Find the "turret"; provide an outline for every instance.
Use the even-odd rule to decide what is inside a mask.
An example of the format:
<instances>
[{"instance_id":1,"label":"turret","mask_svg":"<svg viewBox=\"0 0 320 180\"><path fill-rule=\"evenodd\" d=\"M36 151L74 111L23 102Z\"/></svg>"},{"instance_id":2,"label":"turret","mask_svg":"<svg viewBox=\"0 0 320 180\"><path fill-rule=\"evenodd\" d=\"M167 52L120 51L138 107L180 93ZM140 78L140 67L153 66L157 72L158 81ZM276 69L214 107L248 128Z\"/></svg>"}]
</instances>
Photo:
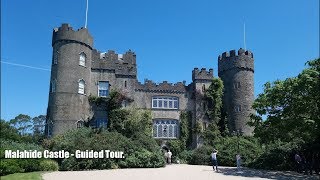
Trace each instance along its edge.
<instances>
[{"instance_id":1,"label":"turret","mask_svg":"<svg viewBox=\"0 0 320 180\"><path fill-rule=\"evenodd\" d=\"M52 44L53 50L50 84L49 100L48 107L48 120L47 124L52 126L47 128L47 133L54 135L62 133L73 128L82 126L85 121L91 116L89 108L88 97L90 94L90 74L91 68L93 39L86 28L82 28L78 30L75 30L67 24L62 24L62 26L53 30Z\"/></svg>"},{"instance_id":2,"label":"turret","mask_svg":"<svg viewBox=\"0 0 320 180\"><path fill-rule=\"evenodd\" d=\"M192 124L193 128L194 127L200 124L203 130L205 130L209 123L208 115L207 117L206 115L207 105L204 96L205 95L206 89L208 89L212 82L213 78L213 69L209 69L209 71L205 70L207 69L202 67L200 71L198 68L194 68L192 72L192 76L194 97L194 103L195 101L193 112L194 116ZM195 142L196 143L192 145L195 147L200 147L203 143L203 137L199 134L193 134L193 142Z\"/></svg>"},{"instance_id":3,"label":"turret","mask_svg":"<svg viewBox=\"0 0 320 180\"><path fill-rule=\"evenodd\" d=\"M230 132L236 131L240 131L249 136L252 132L252 128L247 125L249 118L250 114L254 112L252 108L252 104L254 100L254 62L253 55L250 51L246 51L240 47L237 54L235 50L231 50L230 52L225 52L221 54L218 58L218 75L222 80L224 84L224 95L223 100L224 108L223 106L224 111L227 115L228 119L228 124Z\"/></svg>"}]
</instances>

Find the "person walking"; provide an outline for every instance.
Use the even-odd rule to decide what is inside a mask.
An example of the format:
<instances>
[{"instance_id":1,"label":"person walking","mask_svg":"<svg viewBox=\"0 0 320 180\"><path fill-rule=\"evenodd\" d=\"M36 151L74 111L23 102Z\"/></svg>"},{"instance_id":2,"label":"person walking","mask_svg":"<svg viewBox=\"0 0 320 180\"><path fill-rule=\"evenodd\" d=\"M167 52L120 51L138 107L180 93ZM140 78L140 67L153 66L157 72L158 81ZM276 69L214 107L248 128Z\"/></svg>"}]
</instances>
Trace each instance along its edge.
<instances>
[{"instance_id":1,"label":"person walking","mask_svg":"<svg viewBox=\"0 0 320 180\"><path fill-rule=\"evenodd\" d=\"M214 149L211 155L213 166L213 170L217 171L218 173L218 165L217 156L218 150Z\"/></svg>"},{"instance_id":2,"label":"person walking","mask_svg":"<svg viewBox=\"0 0 320 180\"><path fill-rule=\"evenodd\" d=\"M171 161L172 153L169 149L168 151L168 164L171 164Z\"/></svg>"},{"instance_id":3,"label":"person walking","mask_svg":"<svg viewBox=\"0 0 320 180\"><path fill-rule=\"evenodd\" d=\"M297 152L295 155L296 169L298 173L301 173L302 171L302 160L299 154Z\"/></svg>"},{"instance_id":4,"label":"person walking","mask_svg":"<svg viewBox=\"0 0 320 180\"><path fill-rule=\"evenodd\" d=\"M166 163L167 165L168 163L168 153L165 149L165 154L164 155Z\"/></svg>"},{"instance_id":5,"label":"person walking","mask_svg":"<svg viewBox=\"0 0 320 180\"><path fill-rule=\"evenodd\" d=\"M241 157L239 153L236 155L236 160L237 168L238 172L240 170L241 162Z\"/></svg>"}]
</instances>

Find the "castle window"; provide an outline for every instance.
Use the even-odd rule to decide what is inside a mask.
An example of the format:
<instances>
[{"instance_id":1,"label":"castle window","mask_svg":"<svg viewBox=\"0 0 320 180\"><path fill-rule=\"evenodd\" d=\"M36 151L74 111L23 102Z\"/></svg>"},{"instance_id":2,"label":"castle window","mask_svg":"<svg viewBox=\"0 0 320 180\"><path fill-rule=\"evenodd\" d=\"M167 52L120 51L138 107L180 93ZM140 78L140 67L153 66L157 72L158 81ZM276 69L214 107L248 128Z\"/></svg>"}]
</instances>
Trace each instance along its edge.
<instances>
[{"instance_id":1,"label":"castle window","mask_svg":"<svg viewBox=\"0 0 320 180\"><path fill-rule=\"evenodd\" d=\"M241 110L241 106L240 105L235 107L235 112L240 112Z\"/></svg>"},{"instance_id":2,"label":"castle window","mask_svg":"<svg viewBox=\"0 0 320 180\"><path fill-rule=\"evenodd\" d=\"M205 84L203 84L202 89L202 90L204 93L206 89Z\"/></svg>"},{"instance_id":3,"label":"castle window","mask_svg":"<svg viewBox=\"0 0 320 180\"><path fill-rule=\"evenodd\" d=\"M56 92L56 80L55 79L51 81L51 87L50 91L53 93L54 92Z\"/></svg>"},{"instance_id":4,"label":"castle window","mask_svg":"<svg viewBox=\"0 0 320 180\"><path fill-rule=\"evenodd\" d=\"M235 84L234 82L234 87L235 89L239 89L240 87L240 82L236 82Z\"/></svg>"},{"instance_id":5,"label":"castle window","mask_svg":"<svg viewBox=\"0 0 320 180\"><path fill-rule=\"evenodd\" d=\"M85 94L85 82L82 78L80 81L79 79L78 86L78 93L81 94Z\"/></svg>"},{"instance_id":6,"label":"castle window","mask_svg":"<svg viewBox=\"0 0 320 180\"><path fill-rule=\"evenodd\" d=\"M179 107L178 98L176 97L165 97L159 96L161 97L156 96L152 98L152 108L163 109L178 109Z\"/></svg>"},{"instance_id":7,"label":"castle window","mask_svg":"<svg viewBox=\"0 0 320 180\"><path fill-rule=\"evenodd\" d=\"M77 121L76 126L78 128L80 128L84 126L84 122L82 120L78 120L80 121Z\"/></svg>"},{"instance_id":8,"label":"castle window","mask_svg":"<svg viewBox=\"0 0 320 180\"><path fill-rule=\"evenodd\" d=\"M165 119L154 119L153 124L153 137L155 138L170 139L174 139L178 138L178 131L179 127L178 122L177 120Z\"/></svg>"},{"instance_id":9,"label":"castle window","mask_svg":"<svg viewBox=\"0 0 320 180\"><path fill-rule=\"evenodd\" d=\"M79 61L79 65L81 66L85 66L86 62L86 54L82 52L81 54L80 52Z\"/></svg>"},{"instance_id":10,"label":"castle window","mask_svg":"<svg viewBox=\"0 0 320 180\"><path fill-rule=\"evenodd\" d=\"M99 81L98 88L98 96L101 97L107 97L108 93L109 85L108 81Z\"/></svg>"},{"instance_id":11,"label":"castle window","mask_svg":"<svg viewBox=\"0 0 320 180\"><path fill-rule=\"evenodd\" d=\"M127 81L124 82L124 87L127 88Z\"/></svg>"},{"instance_id":12,"label":"castle window","mask_svg":"<svg viewBox=\"0 0 320 180\"><path fill-rule=\"evenodd\" d=\"M59 55L59 51L58 52L57 50L53 56L53 64L57 64Z\"/></svg>"}]
</instances>

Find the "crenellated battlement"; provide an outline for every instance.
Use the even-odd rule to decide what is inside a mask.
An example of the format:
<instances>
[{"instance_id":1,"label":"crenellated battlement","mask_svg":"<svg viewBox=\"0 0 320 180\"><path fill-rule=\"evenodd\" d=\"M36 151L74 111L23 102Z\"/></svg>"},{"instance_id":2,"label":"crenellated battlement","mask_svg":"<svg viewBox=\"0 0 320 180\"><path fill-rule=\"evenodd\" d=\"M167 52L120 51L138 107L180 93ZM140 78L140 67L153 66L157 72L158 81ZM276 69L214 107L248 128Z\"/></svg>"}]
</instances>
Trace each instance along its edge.
<instances>
[{"instance_id":1,"label":"crenellated battlement","mask_svg":"<svg viewBox=\"0 0 320 180\"><path fill-rule=\"evenodd\" d=\"M73 28L68 24L63 23L60 28L54 28L53 32L52 45L53 46L56 42L65 41L73 41L79 43L84 44L90 48L91 49L92 49L93 43L93 39L86 28L81 28L77 30L73 30Z\"/></svg>"},{"instance_id":2,"label":"crenellated battlement","mask_svg":"<svg viewBox=\"0 0 320 180\"><path fill-rule=\"evenodd\" d=\"M226 71L236 68L238 68L251 71L253 72L254 70L254 64L253 53L249 51L245 51L244 49L240 48L236 53L236 50L230 50L232 51L222 53L222 55L219 55L218 60L218 74L220 74Z\"/></svg>"},{"instance_id":3,"label":"crenellated battlement","mask_svg":"<svg viewBox=\"0 0 320 180\"><path fill-rule=\"evenodd\" d=\"M250 51L245 51L244 49L240 48L236 54L236 50L231 50L228 52L223 52L222 55L219 55L218 60L223 60L227 58L239 56L250 56L248 57L253 58L253 53Z\"/></svg>"},{"instance_id":4,"label":"crenellated battlement","mask_svg":"<svg viewBox=\"0 0 320 180\"><path fill-rule=\"evenodd\" d=\"M135 89L137 91L151 92L170 93L185 93L187 90L185 84L187 82L184 82L186 81L174 83L176 84L168 83L167 81L163 81L162 83L157 84L151 80L147 80L147 78L144 83L138 82Z\"/></svg>"},{"instance_id":5,"label":"crenellated battlement","mask_svg":"<svg viewBox=\"0 0 320 180\"><path fill-rule=\"evenodd\" d=\"M137 70L136 67L136 56L134 52L130 50L129 50L123 54L118 54L113 50L109 50L106 52L102 53L95 49L92 52L92 60L93 58L92 65L92 69L101 70L109 70L114 71L116 75L127 76L136 77Z\"/></svg>"},{"instance_id":6,"label":"crenellated battlement","mask_svg":"<svg viewBox=\"0 0 320 180\"><path fill-rule=\"evenodd\" d=\"M194 68L194 70L192 72L192 81L197 80L212 80L213 78L213 69L210 68L208 72L206 69L207 68L201 68L201 70L197 69L199 68Z\"/></svg>"},{"instance_id":7,"label":"crenellated battlement","mask_svg":"<svg viewBox=\"0 0 320 180\"><path fill-rule=\"evenodd\" d=\"M124 54L118 54L113 50L109 50L106 52L102 52L104 53L96 52L99 53L99 58L100 60L113 61L122 61L131 64L136 64L136 54L132 51L130 49Z\"/></svg>"}]
</instances>

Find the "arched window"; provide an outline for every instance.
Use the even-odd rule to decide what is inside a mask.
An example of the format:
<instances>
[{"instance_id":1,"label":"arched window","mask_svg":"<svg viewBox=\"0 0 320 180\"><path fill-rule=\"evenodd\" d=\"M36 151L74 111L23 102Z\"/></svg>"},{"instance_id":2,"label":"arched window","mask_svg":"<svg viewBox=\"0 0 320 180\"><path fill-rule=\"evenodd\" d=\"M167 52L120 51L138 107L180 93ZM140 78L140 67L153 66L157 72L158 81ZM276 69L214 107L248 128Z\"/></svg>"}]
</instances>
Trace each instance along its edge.
<instances>
[{"instance_id":1,"label":"arched window","mask_svg":"<svg viewBox=\"0 0 320 180\"><path fill-rule=\"evenodd\" d=\"M84 122L82 120L78 120L80 121L77 121L76 126L78 128L80 128L84 126Z\"/></svg>"},{"instance_id":2,"label":"arched window","mask_svg":"<svg viewBox=\"0 0 320 180\"><path fill-rule=\"evenodd\" d=\"M179 127L178 122L177 120L165 119L155 119L153 122L153 137L156 138L170 139L174 139L178 138L178 131Z\"/></svg>"},{"instance_id":3,"label":"arched window","mask_svg":"<svg viewBox=\"0 0 320 180\"><path fill-rule=\"evenodd\" d=\"M202 89L202 90L204 93L206 89L205 84L203 84Z\"/></svg>"},{"instance_id":4,"label":"arched window","mask_svg":"<svg viewBox=\"0 0 320 180\"><path fill-rule=\"evenodd\" d=\"M56 80L55 79L51 81L51 87L50 91L53 93L54 92L56 92Z\"/></svg>"},{"instance_id":5,"label":"arched window","mask_svg":"<svg viewBox=\"0 0 320 180\"><path fill-rule=\"evenodd\" d=\"M124 82L124 87L127 88L127 81Z\"/></svg>"},{"instance_id":6,"label":"arched window","mask_svg":"<svg viewBox=\"0 0 320 180\"><path fill-rule=\"evenodd\" d=\"M85 94L85 81L82 79L80 79L78 83L78 93L81 94Z\"/></svg>"},{"instance_id":7,"label":"arched window","mask_svg":"<svg viewBox=\"0 0 320 180\"><path fill-rule=\"evenodd\" d=\"M86 62L86 54L82 52L81 54L80 52L79 61L79 65L84 66L85 66Z\"/></svg>"}]
</instances>

